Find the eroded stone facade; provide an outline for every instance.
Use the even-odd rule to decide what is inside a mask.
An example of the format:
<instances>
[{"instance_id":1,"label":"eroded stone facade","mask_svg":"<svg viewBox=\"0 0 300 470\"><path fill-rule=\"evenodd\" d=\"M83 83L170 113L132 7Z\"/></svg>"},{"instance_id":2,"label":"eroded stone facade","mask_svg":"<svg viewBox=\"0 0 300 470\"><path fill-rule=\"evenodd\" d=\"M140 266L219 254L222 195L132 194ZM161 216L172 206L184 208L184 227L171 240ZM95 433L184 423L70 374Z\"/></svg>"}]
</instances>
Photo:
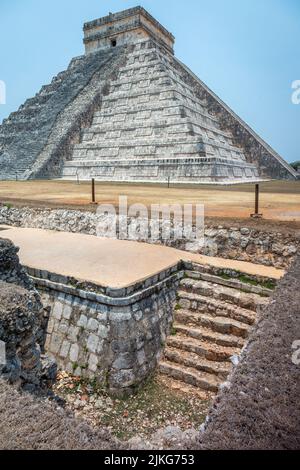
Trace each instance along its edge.
<instances>
[{"instance_id":1,"label":"eroded stone facade","mask_svg":"<svg viewBox=\"0 0 300 470\"><path fill-rule=\"evenodd\" d=\"M21 266L17 255L18 249L8 240L0 239L0 340L1 344L0 359L0 377L29 391L38 391L45 390L56 378L56 363L44 354L45 330L49 312L43 308L41 301L32 281L27 274L26 270Z\"/></svg>"},{"instance_id":2,"label":"eroded stone facade","mask_svg":"<svg viewBox=\"0 0 300 470\"><path fill-rule=\"evenodd\" d=\"M50 307L50 312L45 349L57 362L60 368L79 377L88 378L96 381L97 385L116 395L123 395L132 392L150 376L155 370L173 321L173 307L176 296L176 290L182 274L179 266L175 266L158 275L123 289L102 288L98 286L81 283L75 280L38 270L28 269L40 293L44 305Z\"/></svg>"},{"instance_id":3,"label":"eroded stone facade","mask_svg":"<svg viewBox=\"0 0 300 470\"><path fill-rule=\"evenodd\" d=\"M296 179L296 172L237 116L186 67L175 58L173 50L174 37L140 6L84 24L85 55L74 59L67 70L55 77L51 84L42 88L38 94L5 120L0 128L0 179L23 179L60 177L68 179L89 179L93 177L101 181L164 182L169 179L174 183L224 183L250 181L269 178Z\"/></svg>"}]
</instances>

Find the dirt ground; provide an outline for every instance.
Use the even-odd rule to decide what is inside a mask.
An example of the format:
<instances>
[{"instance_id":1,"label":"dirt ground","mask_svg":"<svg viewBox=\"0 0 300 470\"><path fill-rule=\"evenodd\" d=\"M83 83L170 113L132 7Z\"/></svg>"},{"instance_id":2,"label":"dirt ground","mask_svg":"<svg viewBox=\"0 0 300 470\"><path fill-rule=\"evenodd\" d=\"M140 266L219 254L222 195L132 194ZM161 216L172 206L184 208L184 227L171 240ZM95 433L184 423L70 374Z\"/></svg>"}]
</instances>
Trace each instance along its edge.
<instances>
[{"instance_id":1,"label":"dirt ground","mask_svg":"<svg viewBox=\"0 0 300 470\"><path fill-rule=\"evenodd\" d=\"M207 185L190 186L184 185L171 185L170 189L166 185L107 183L96 183L96 199L98 203L111 203L118 206L119 195L128 196L128 204L143 203L148 207L152 204L182 204L193 203L204 204L206 217L233 219L249 218L250 214L254 212L254 184L234 185L227 186ZM0 203L9 203L15 205L58 207L75 207L91 211L91 184L87 182L78 183L74 181L45 181L7 182L0 181ZM280 221L291 221L300 222L300 181L272 181L260 183L260 210L263 214L264 219Z\"/></svg>"},{"instance_id":2,"label":"dirt ground","mask_svg":"<svg viewBox=\"0 0 300 470\"><path fill-rule=\"evenodd\" d=\"M178 426L183 431L193 428L198 429L204 421L213 398L204 392L201 399L200 396L173 390L172 388L167 388L159 375L152 378L135 394L124 399L111 398L94 382L87 381L72 376L60 370L54 389L55 394L65 401L66 409L74 412L76 417L82 418L94 427L105 427L116 437L122 440L127 440L135 436L146 438L151 436L159 429L169 426Z\"/></svg>"}]
</instances>

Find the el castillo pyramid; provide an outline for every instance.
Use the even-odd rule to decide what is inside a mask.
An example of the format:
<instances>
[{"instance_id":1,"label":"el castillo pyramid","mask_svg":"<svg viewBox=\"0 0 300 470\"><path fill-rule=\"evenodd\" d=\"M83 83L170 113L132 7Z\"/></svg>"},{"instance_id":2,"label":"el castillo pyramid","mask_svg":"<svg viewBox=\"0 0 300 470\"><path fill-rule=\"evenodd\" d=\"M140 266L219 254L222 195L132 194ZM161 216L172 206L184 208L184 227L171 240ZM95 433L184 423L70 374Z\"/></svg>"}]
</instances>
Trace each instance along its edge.
<instances>
[{"instance_id":1,"label":"el castillo pyramid","mask_svg":"<svg viewBox=\"0 0 300 470\"><path fill-rule=\"evenodd\" d=\"M85 55L73 59L67 70L58 75L33 98L28 100L0 126L0 179L34 179L41 178L88 179L92 177L104 181L165 182L168 178L174 183L225 183L249 181L257 181L261 179L294 179L296 175L293 169L181 62L174 55L174 36L140 6L89 22L84 25Z\"/></svg>"}]
</instances>

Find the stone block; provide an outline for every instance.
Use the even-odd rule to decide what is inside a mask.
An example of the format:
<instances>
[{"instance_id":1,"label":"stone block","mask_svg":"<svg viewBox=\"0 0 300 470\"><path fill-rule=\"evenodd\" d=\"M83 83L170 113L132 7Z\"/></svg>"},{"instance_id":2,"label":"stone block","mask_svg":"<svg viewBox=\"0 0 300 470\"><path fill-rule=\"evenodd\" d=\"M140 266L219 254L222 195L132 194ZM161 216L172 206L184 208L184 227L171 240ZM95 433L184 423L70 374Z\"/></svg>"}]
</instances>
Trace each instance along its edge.
<instances>
[{"instance_id":1,"label":"stone block","mask_svg":"<svg viewBox=\"0 0 300 470\"><path fill-rule=\"evenodd\" d=\"M110 322L114 323L115 322L122 322L126 321L131 320L132 316L130 312L115 312L111 311L109 314L109 318Z\"/></svg>"},{"instance_id":2,"label":"stone block","mask_svg":"<svg viewBox=\"0 0 300 470\"><path fill-rule=\"evenodd\" d=\"M70 348L70 344L69 342L65 340L62 345L60 351L59 355L63 358L67 358L69 353Z\"/></svg>"},{"instance_id":3,"label":"stone block","mask_svg":"<svg viewBox=\"0 0 300 470\"><path fill-rule=\"evenodd\" d=\"M109 327L103 325L99 325L98 331L97 333L99 337L99 338L104 339L106 339L108 336L109 331Z\"/></svg>"},{"instance_id":4,"label":"stone block","mask_svg":"<svg viewBox=\"0 0 300 470\"><path fill-rule=\"evenodd\" d=\"M240 231L241 235L244 236L248 236L250 234L250 230L248 228L244 227L245 228L241 228Z\"/></svg>"},{"instance_id":5,"label":"stone block","mask_svg":"<svg viewBox=\"0 0 300 470\"><path fill-rule=\"evenodd\" d=\"M240 241L240 244L241 248L245 248L247 247L250 240L249 238L243 237L242 237Z\"/></svg>"},{"instance_id":6,"label":"stone block","mask_svg":"<svg viewBox=\"0 0 300 470\"><path fill-rule=\"evenodd\" d=\"M48 334L47 333L45 343L45 347L46 351L50 350L51 336L52 335Z\"/></svg>"},{"instance_id":7,"label":"stone block","mask_svg":"<svg viewBox=\"0 0 300 470\"><path fill-rule=\"evenodd\" d=\"M68 304L65 304L63 310L63 318L67 319L68 321L71 317L72 313L72 306Z\"/></svg>"},{"instance_id":8,"label":"stone block","mask_svg":"<svg viewBox=\"0 0 300 470\"><path fill-rule=\"evenodd\" d=\"M70 326L68 331L67 338L72 342L77 342L78 338L79 328L78 326Z\"/></svg>"},{"instance_id":9,"label":"stone block","mask_svg":"<svg viewBox=\"0 0 300 470\"><path fill-rule=\"evenodd\" d=\"M92 331L97 331L99 326L99 325L98 321L92 318L91 317L88 321L87 326L87 330Z\"/></svg>"},{"instance_id":10,"label":"stone block","mask_svg":"<svg viewBox=\"0 0 300 470\"><path fill-rule=\"evenodd\" d=\"M49 346L50 352L52 352L54 354L58 354L59 351L62 344L63 339L62 335L57 333L53 333L51 337L50 348Z\"/></svg>"},{"instance_id":11,"label":"stone block","mask_svg":"<svg viewBox=\"0 0 300 470\"><path fill-rule=\"evenodd\" d=\"M135 383L135 376L133 370L128 369L130 370L121 370L115 373L112 373L110 377L110 385L111 387L119 389L131 386Z\"/></svg>"},{"instance_id":12,"label":"stone block","mask_svg":"<svg viewBox=\"0 0 300 470\"><path fill-rule=\"evenodd\" d=\"M115 369L129 369L133 367L134 361L134 357L132 354L126 353L121 353L113 363L112 367Z\"/></svg>"},{"instance_id":13,"label":"stone block","mask_svg":"<svg viewBox=\"0 0 300 470\"><path fill-rule=\"evenodd\" d=\"M69 328L68 324L62 321L58 325L58 331L64 335L68 332Z\"/></svg>"},{"instance_id":14,"label":"stone block","mask_svg":"<svg viewBox=\"0 0 300 470\"><path fill-rule=\"evenodd\" d=\"M97 371L98 363L99 362L98 357L94 354L90 354L89 358L88 367L91 372L95 372Z\"/></svg>"},{"instance_id":15,"label":"stone block","mask_svg":"<svg viewBox=\"0 0 300 470\"><path fill-rule=\"evenodd\" d=\"M53 332L54 326L54 321L52 317L50 317L48 322L47 329L47 333L50 334Z\"/></svg>"},{"instance_id":16,"label":"stone block","mask_svg":"<svg viewBox=\"0 0 300 470\"><path fill-rule=\"evenodd\" d=\"M79 327L86 328L88 320L88 318L84 315L82 314L80 317L80 318L77 323L78 328Z\"/></svg>"},{"instance_id":17,"label":"stone block","mask_svg":"<svg viewBox=\"0 0 300 470\"><path fill-rule=\"evenodd\" d=\"M134 314L134 317L136 321L140 321L143 317L143 312L142 310L138 310L140 311L136 311Z\"/></svg>"},{"instance_id":18,"label":"stone block","mask_svg":"<svg viewBox=\"0 0 300 470\"><path fill-rule=\"evenodd\" d=\"M137 353L137 360L139 365L141 365L145 363L146 361L146 357L144 349L140 349Z\"/></svg>"},{"instance_id":19,"label":"stone block","mask_svg":"<svg viewBox=\"0 0 300 470\"><path fill-rule=\"evenodd\" d=\"M79 347L77 343L71 345L69 356L70 357L70 361L74 362L73 363L77 362L79 355Z\"/></svg>"},{"instance_id":20,"label":"stone block","mask_svg":"<svg viewBox=\"0 0 300 470\"><path fill-rule=\"evenodd\" d=\"M65 369L68 374L73 374L73 364L74 363L70 362L66 365Z\"/></svg>"},{"instance_id":21,"label":"stone block","mask_svg":"<svg viewBox=\"0 0 300 470\"><path fill-rule=\"evenodd\" d=\"M184 309L189 309L190 307L190 301L186 299L180 299L179 302L180 307Z\"/></svg>"},{"instance_id":22,"label":"stone block","mask_svg":"<svg viewBox=\"0 0 300 470\"><path fill-rule=\"evenodd\" d=\"M53 308L52 314L55 319L59 320L62 318L63 306L63 304L59 301L55 301Z\"/></svg>"},{"instance_id":23,"label":"stone block","mask_svg":"<svg viewBox=\"0 0 300 470\"><path fill-rule=\"evenodd\" d=\"M104 343L105 345L104 340L100 339L99 340L97 348L97 352L100 356L103 352L104 346Z\"/></svg>"},{"instance_id":24,"label":"stone block","mask_svg":"<svg viewBox=\"0 0 300 470\"><path fill-rule=\"evenodd\" d=\"M94 334L90 334L87 341L87 348L90 352L95 353L96 353L99 342L99 338L98 336Z\"/></svg>"}]
</instances>

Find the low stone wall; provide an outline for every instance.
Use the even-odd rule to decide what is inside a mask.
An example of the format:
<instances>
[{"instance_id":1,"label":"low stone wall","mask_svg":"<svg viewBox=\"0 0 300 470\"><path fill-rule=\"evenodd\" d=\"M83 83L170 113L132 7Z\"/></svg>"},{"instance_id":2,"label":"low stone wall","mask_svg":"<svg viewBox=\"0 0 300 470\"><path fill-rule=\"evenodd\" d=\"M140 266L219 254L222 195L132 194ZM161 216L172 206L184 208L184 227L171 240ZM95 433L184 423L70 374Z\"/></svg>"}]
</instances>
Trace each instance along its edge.
<instances>
[{"instance_id":1,"label":"low stone wall","mask_svg":"<svg viewBox=\"0 0 300 470\"><path fill-rule=\"evenodd\" d=\"M150 376L155 369L163 349L165 340L170 331L173 318L173 306L179 281L183 275L179 264L143 281L129 287L120 289L107 288L79 282L74 279L28 268L28 271L41 295L43 304L52 308L47 330L46 351L55 358L60 368L81 377L95 379L96 384L106 389L112 394L121 396L131 392Z\"/></svg>"},{"instance_id":2,"label":"low stone wall","mask_svg":"<svg viewBox=\"0 0 300 470\"><path fill-rule=\"evenodd\" d=\"M219 225L207 221L205 228L205 245L201 247L187 239L166 241L161 238L164 223L160 223L160 236L156 243L164 244L188 251L198 252L207 255L252 262L282 268L288 268L295 257L300 244L300 234L292 230L288 233L272 230L254 228L250 224L243 227ZM0 223L15 226L38 228L61 231L74 232L96 235L101 227L106 225L106 220L94 212L85 211L29 208L18 208L2 206L0 210ZM127 222L129 227L136 228L137 218L128 218ZM171 239L172 237L172 226L171 228Z\"/></svg>"},{"instance_id":3,"label":"low stone wall","mask_svg":"<svg viewBox=\"0 0 300 470\"><path fill-rule=\"evenodd\" d=\"M247 226L240 228L236 227L216 226L211 226L206 229L205 233L206 243L204 251L206 255L251 262L271 266L278 268L288 268L292 262L296 254L300 244L300 234L296 235L272 231L260 230Z\"/></svg>"}]
</instances>

